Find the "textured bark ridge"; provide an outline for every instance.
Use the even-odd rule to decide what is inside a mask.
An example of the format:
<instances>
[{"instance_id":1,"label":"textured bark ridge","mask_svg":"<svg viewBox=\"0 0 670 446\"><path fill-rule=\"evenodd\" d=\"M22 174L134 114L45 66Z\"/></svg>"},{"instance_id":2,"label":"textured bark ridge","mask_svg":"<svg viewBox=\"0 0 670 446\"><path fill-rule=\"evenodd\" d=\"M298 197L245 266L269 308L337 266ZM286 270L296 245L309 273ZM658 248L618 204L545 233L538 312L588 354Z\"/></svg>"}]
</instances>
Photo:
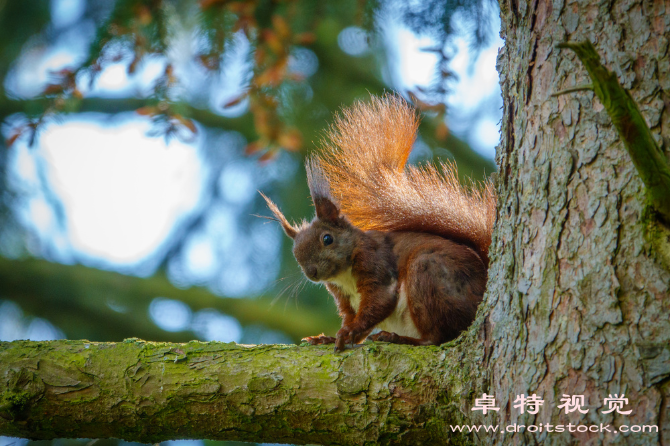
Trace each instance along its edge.
<instances>
[{"instance_id":1,"label":"textured bark ridge","mask_svg":"<svg viewBox=\"0 0 670 446\"><path fill-rule=\"evenodd\" d=\"M557 48L565 48L573 50L584 65L592 80L591 89L605 108L629 154L645 187L649 203L665 224L670 223L670 168L664 153L656 142L637 105L628 92L620 86L615 74L606 69L600 62L600 58L589 40L582 42L568 42L559 44Z\"/></svg>"},{"instance_id":2,"label":"textured bark ridge","mask_svg":"<svg viewBox=\"0 0 670 446\"><path fill-rule=\"evenodd\" d=\"M667 46L670 33L670 3L666 1L614 1L513 0L501 2L503 32L507 43L499 58L504 103L503 140L497 155L500 170L498 223L491 249L493 254L482 327L490 354L488 376L501 407L501 422L527 424L658 424L660 431L657 435L543 432L516 434L516 442L554 444L610 443L615 444L656 444L670 441L670 274L661 262L662 255L644 234L650 218L645 213L645 191L641 180L607 112L593 92L579 92L552 97L552 93L589 82L588 74L574 53L555 49L560 42L591 40L608 68L637 103L655 141L667 158L670 139L670 59ZM511 398L520 393L542 395L546 406L536 415L518 413ZM605 396L623 393L629 400L632 414L601 413ZM563 395L585 395L588 414L556 410Z\"/></svg>"},{"instance_id":3,"label":"textured bark ridge","mask_svg":"<svg viewBox=\"0 0 670 446\"><path fill-rule=\"evenodd\" d=\"M332 347L264 346L242 346L233 344L192 342L185 344L151 343L130 339L120 343L97 343L79 341L27 342L0 343L0 435L45 439L64 437L114 438L151 443L169 439L191 438L331 444L456 444L469 441L466 436L452 433L448 425L467 422L452 401L468 400L469 387L461 383L459 375L468 373L473 367L462 362L461 349L450 347L417 347L370 344L339 354L332 354Z\"/></svg>"}]
</instances>

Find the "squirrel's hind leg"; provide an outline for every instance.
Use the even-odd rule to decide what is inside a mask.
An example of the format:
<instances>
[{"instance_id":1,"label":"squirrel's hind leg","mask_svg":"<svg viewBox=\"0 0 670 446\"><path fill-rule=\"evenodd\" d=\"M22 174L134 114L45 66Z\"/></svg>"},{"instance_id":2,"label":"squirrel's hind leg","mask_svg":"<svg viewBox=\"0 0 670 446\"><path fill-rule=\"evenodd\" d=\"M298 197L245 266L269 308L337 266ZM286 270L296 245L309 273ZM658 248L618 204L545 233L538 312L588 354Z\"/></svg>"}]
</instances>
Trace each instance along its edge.
<instances>
[{"instance_id":1,"label":"squirrel's hind leg","mask_svg":"<svg viewBox=\"0 0 670 446\"><path fill-rule=\"evenodd\" d=\"M415 346L428 345L436 345L436 342L429 339L422 339L399 335L395 333L384 331L380 331L380 332L370 336L368 338L373 341L390 342L388 343L411 345Z\"/></svg>"},{"instance_id":2,"label":"squirrel's hind leg","mask_svg":"<svg viewBox=\"0 0 670 446\"><path fill-rule=\"evenodd\" d=\"M480 258L470 248L445 240L438 247L416 255L408 265L408 278L407 285L409 308L416 326L423 339L431 339L437 345L454 339L473 322L486 285L486 269Z\"/></svg>"}]
</instances>

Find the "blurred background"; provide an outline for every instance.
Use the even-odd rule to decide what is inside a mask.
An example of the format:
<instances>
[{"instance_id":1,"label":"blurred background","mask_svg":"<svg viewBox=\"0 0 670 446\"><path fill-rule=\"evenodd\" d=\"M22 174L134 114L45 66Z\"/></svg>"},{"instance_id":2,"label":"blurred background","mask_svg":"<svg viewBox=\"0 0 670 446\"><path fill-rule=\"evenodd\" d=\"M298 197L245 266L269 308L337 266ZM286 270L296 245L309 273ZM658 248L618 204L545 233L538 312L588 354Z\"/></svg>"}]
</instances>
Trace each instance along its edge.
<instances>
[{"instance_id":1,"label":"blurred background","mask_svg":"<svg viewBox=\"0 0 670 446\"><path fill-rule=\"evenodd\" d=\"M0 1L0 115L3 140L0 149L0 341L70 339L117 342L130 336L155 341L213 340L243 343L298 343L303 336L335 333L340 325L333 300L323 288L305 281L292 255L290 243L277 224L255 216L269 214L257 190L274 199L290 220L311 219L313 212L302 165L306 155L318 149L323 131L341 107L386 92L396 92L412 102L422 113L422 124L410 161L417 163L440 159L454 159L463 178L481 179L495 170L493 161L502 107L495 62L500 47L498 5L490 0L364 1L315 2L308 0L35 0L28 2ZM0 437L0 445L24 446L28 441ZM58 444L87 444L76 440L58 440Z\"/></svg>"}]
</instances>

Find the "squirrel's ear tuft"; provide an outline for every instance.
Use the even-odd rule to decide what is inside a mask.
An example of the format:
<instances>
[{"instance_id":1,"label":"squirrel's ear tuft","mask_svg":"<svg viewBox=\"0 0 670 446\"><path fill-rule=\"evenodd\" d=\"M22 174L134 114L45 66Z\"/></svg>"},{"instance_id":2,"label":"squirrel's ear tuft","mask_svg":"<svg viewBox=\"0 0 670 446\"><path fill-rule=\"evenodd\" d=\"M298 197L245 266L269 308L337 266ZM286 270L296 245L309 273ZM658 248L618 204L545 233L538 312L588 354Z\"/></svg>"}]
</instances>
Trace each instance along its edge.
<instances>
[{"instance_id":1,"label":"squirrel's ear tuft","mask_svg":"<svg viewBox=\"0 0 670 446\"><path fill-rule=\"evenodd\" d=\"M320 220L327 221L333 221L338 218L340 213L338 208L330 199L322 197L317 197L314 201L317 216Z\"/></svg>"},{"instance_id":2,"label":"squirrel's ear tuft","mask_svg":"<svg viewBox=\"0 0 670 446\"><path fill-rule=\"evenodd\" d=\"M295 226L290 224L286 218L273 201L261 192L259 192L266 202L271 212L275 215L276 219L281 225L286 235L293 239L294 239L299 231ZM269 217L265 218L273 219Z\"/></svg>"},{"instance_id":3,"label":"squirrel's ear tuft","mask_svg":"<svg viewBox=\"0 0 670 446\"><path fill-rule=\"evenodd\" d=\"M305 165L308 183L313 202L315 206L317 217L321 220L332 221L338 218L340 214L340 210L332 197L329 184L317 157L313 157L308 159Z\"/></svg>"}]
</instances>

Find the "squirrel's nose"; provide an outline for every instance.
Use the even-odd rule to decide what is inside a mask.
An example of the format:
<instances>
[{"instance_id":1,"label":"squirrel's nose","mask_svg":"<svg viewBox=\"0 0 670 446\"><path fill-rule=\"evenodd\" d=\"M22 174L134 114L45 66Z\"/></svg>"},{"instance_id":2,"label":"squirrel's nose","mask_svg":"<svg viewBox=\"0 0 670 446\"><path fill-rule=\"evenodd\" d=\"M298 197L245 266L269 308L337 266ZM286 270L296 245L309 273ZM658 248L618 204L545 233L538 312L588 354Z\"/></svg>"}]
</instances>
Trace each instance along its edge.
<instances>
[{"instance_id":1,"label":"squirrel's nose","mask_svg":"<svg viewBox=\"0 0 670 446\"><path fill-rule=\"evenodd\" d=\"M305 273L307 277L313 280L315 280L317 276L317 269L316 267L312 265L309 265L305 267Z\"/></svg>"}]
</instances>

